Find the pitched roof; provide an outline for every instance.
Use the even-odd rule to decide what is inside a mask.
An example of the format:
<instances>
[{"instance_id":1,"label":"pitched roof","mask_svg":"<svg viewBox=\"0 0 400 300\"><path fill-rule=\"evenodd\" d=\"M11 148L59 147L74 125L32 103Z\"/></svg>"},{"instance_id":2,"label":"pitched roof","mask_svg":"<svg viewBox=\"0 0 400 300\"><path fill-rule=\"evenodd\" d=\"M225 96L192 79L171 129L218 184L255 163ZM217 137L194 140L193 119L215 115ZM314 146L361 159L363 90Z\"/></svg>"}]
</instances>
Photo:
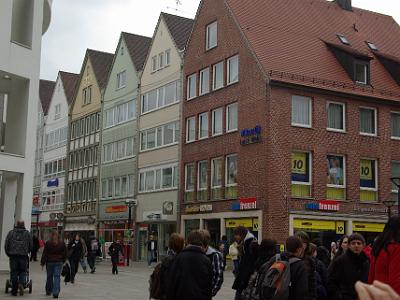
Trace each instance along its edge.
<instances>
[{"instance_id":1,"label":"pitched roof","mask_svg":"<svg viewBox=\"0 0 400 300\"><path fill-rule=\"evenodd\" d=\"M193 19L186 18L162 12L161 14L164 19L169 30L179 50L183 50L184 49L189 38L191 34L194 21Z\"/></svg>"},{"instance_id":2,"label":"pitched roof","mask_svg":"<svg viewBox=\"0 0 400 300\"><path fill-rule=\"evenodd\" d=\"M108 74L112 65L114 54L99 51L90 49L87 49L87 54L91 61L93 70L100 88L101 90L105 88L106 86L107 81L108 77Z\"/></svg>"},{"instance_id":3,"label":"pitched roof","mask_svg":"<svg viewBox=\"0 0 400 300\"><path fill-rule=\"evenodd\" d=\"M43 111L44 115L47 115L53 93L55 86L55 82L53 81L44 80L40 80L39 89L39 96Z\"/></svg>"},{"instance_id":4,"label":"pitched roof","mask_svg":"<svg viewBox=\"0 0 400 300\"><path fill-rule=\"evenodd\" d=\"M353 11L344 10L335 2L324 0L253 0L251 5L241 0L224 0L241 28L257 58L268 75L273 80L331 89L381 98L398 100L400 96L400 87L385 68L374 55L373 51L367 46L366 42L372 42L378 47L380 52L400 58L400 27L392 17L353 7ZM371 78L371 87L360 87L354 83L329 49L329 45L347 48L354 53L365 53L373 58L370 62ZM349 40L351 46L343 46L337 37L337 33L343 35Z\"/></svg>"},{"instance_id":5,"label":"pitched roof","mask_svg":"<svg viewBox=\"0 0 400 300\"><path fill-rule=\"evenodd\" d=\"M147 56L148 51L151 45L152 39L148 37L122 32L123 37L127 46L128 50L137 71L138 71L142 70Z\"/></svg>"},{"instance_id":6,"label":"pitched roof","mask_svg":"<svg viewBox=\"0 0 400 300\"><path fill-rule=\"evenodd\" d=\"M73 102L74 94L75 96L75 91L78 86L79 80L79 74L71 73L62 71L58 71L61 78L66 96L68 104L69 105Z\"/></svg>"}]
</instances>

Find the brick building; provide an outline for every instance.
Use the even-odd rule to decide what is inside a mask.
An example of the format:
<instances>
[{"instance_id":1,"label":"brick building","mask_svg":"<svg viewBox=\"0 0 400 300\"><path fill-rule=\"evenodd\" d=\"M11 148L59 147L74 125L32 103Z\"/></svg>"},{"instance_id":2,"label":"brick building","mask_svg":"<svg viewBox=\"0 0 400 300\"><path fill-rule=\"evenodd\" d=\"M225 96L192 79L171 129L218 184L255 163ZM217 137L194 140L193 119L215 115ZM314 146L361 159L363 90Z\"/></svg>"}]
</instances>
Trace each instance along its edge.
<instances>
[{"instance_id":1,"label":"brick building","mask_svg":"<svg viewBox=\"0 0 400 300\"><path fill-rule=\"evenodd\" d=\"M224 233L231 239L233 228L242 223L260 237L272 237L281 243L290 234L302 229L327 244L345 233L362 232L370 241L382 229L387 217L387 209L382 202L396 197L397 189L391 185L390 177L400 175L400 155L397 149L400 144L400 28L391 17L352 7L350 0L328 1L324 0L304 1L254 0L251 6L240 0L202 0L185 53L184 72L184 89L180 189L181 211L181 231L185 233L194 228L208 228L215 243Z\"/></svg>"}]
</instances>

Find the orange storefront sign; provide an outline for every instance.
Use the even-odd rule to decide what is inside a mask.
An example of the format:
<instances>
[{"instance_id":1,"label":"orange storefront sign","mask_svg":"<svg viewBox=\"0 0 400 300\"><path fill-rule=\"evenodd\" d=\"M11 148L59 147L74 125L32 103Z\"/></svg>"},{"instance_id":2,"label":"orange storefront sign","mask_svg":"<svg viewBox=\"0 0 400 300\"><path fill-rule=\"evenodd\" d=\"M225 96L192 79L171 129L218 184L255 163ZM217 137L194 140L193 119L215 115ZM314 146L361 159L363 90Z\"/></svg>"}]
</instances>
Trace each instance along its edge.
<instances>
[{"instance_id":1,"label":"orange storefront sign","mask_svg":"<svg viewBox=\"0 0 400 300\"><path fill-rule=\"evenodd\" d=\"M125 205L120 205L116 206L112 206L106 207L105 212L108 213L117 213L126 212L128 209L129 208Z\"/></svg>"}]
</instances>

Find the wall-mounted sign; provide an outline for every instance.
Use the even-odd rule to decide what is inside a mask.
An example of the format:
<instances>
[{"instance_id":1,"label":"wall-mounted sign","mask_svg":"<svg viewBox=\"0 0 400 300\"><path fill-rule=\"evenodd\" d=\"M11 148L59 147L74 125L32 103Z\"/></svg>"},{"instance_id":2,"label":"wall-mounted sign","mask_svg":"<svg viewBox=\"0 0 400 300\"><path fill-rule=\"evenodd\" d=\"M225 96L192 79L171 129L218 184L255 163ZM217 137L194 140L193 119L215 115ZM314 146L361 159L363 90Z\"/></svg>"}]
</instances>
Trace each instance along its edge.
<instances>
[{"instance_id":1,"label":"wall-mounted sign","mask_svg":"<svg viewBox=\"0 0 400 300\"><path fill-rule=\"evenodd\" d=\"M312 210L329 211L339 211L340 209L340 204L338 201L330 200L322 200L317 203L307 203L306 205L306 209Z\"/></svg>"},{"instance_id":2,"label":"wall-mounted sign","mask_svg":"<svg viewBox=\"0 0 400 300\"><path fill-rule=\"evenodd\" d=\"M105 208L105 212L108 213L117 213L126 212L128 210L128 206L126 205L117 205L113 206L109 206Z\"/></svg>"},{"instance_id":3,"label":"wall-mounted sign","mask_svg":"<svg viewBox=\"0 0 400 300\"><path fill-rule=\"evenodd\" d=\"M213 209L212 204L203 204L201 205L194 205L186 206L185 211L185 213L190 214L194 213L207 212L212 212Z\"/></svg>"},{"instance_id":4,"label":"wall-mounted sign","mask_svg":"<svg viewBox=\"0 0 400 300\"><path fill-rule=\"evenodd\" d=\"M254 196L254 198L240 198L239 201L233 203L231 207L233 211L246 210L250 210L257 209L257 200Z\"/></svg>"},{"instance_id":5,"label":"wall-mounted sign","mask_svg":"<svg viewBox=\"0 0 400 300\"><path fill-rule=\"evenodd\" d=\"M87 202L83 203L80 203L68 204L66 208L66 213L69 214L77 213L94 212L96 209L96 202Z\"/></svg>"},{"instance_id":6,"label":"wall-mounted sign","mask_svg":"<svg viewBox=\"0 0 400 300\"><path fill-rule=\"evenodd\" d=\"M172 201L167 201L163 202L163 214L166 215L173 215L173 208L174 206Z\"/></svg>"},{"instance_id":7,"label":"wall-mounted sign","mask_svg":"<svg viewBox=\"0 0 400 300\"><path fill-rule=\"evenodd\" d=\"M371 223L357 222L353 222L353 232L383 232L383 231L385 224L379 223Z\"/></svg>"},{"instance_id":8,"label":"wall-mounted sign","mask_svg":"<svg viewBox=\"0 0 400 300\"><path fill-rule=\"evenodd\" d=\"M161 220L163 215L162 216L162 211L147 211L143 212L143 220L152 221Z\"/></svg>"},{"instance_id":9,"label":"wall-mounted sign","mask_svg":"<svg viewBox=\"0 0 400 300\"><path fill-rule=\"evenodd\" d=\"M366 213L378 213L387 214L388 210L388 208L384 207L362 207L357 204L355 204L353 209L354 211ZM395 207L392 207L392 213L394 208Z\"/></svg>"},{"instance_id":10,"label":"wall-mounted sign","mask_svg":"<svg viewBox=\"0 0 400 300\"><path fill-rule=\"evenodd\" d=\"M242 145L247 145L256 143L261 142L261 126L257 125L256 127L247 129L241 130L240 134L241 138L240 143Z\"/></svg>"},{"instance_id":11,"label":"wall-mounted sign","mask_svg":"<svg viewBox=\"0 0 400 300\"><path fill-rule=\"evenodd\" d=\"M59 179L57 178L50 180L47 182L47 187L58 187L59 185Z\"/></svg>"}]
</instances>

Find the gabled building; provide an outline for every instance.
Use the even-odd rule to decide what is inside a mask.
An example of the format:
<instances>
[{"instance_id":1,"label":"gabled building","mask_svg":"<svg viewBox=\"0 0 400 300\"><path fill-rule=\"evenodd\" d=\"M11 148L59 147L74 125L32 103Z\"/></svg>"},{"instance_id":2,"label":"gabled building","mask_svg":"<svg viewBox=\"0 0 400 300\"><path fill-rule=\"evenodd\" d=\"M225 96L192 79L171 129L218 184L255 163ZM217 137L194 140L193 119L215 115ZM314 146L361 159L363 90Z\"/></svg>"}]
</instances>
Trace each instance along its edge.
<instances>
[{"instance_id":1,"label":"gabled building","mask_svg":"<svg viewBox=\"0 0 400 300\"><path fill-rule=\"evenodd\" d=\"M140 145L138 162L139 174L139 189L137 198L138 202L136 218L139 230L137 234L138 246L138 258L142 259L147 256L145 244L150 234L157 236L160 254L164 254L167 248L170 234L177 231L178 184L180 121L180 109L181 101L183 52L192 29L193 20L161 12L153 37L151 46L147 56L141 77L140 92L139 119Z\"/></svg>"},{"instance_id":2,"label":"gabled building","mask_svg":"<svg viewBox=\"0 0 400 300\"><path fill-rule=\"evenodd\" d=\"M282 243L289 234L303 230L326 245L345 233L361 232L369 242L382 230L387 217L386 201L397 197L397 188L390 182L390 177L399 177L400 101L399 71L400 51L400 28L392 17L353 7L350 0L325 1L269 0L254 0L251 5L242 0L202 0L185 54L183 117L184 121L180 194L182 233L197 228L208 228L216 242L224 233L232 240L234 226L243 225L261 238L271 237Z\"/></svg>"},{"instance_id":3,"label":"gabled building","mask_svg":"<svg viewBox=\"0 0 400 300\"><path fill-rule=\"evenodd\" d=\"M101 141L102 156L100 170L100 179L101 187L99 207L99 237L106 242L112 242L117 239L124 240L124 230L133 227L128 225L128 208L125 201L135 198L137 191L137 155L138 143L137 110L137 100L139 96L139 80L152 38L122 32L119 41L109 75L104 95L102 114L103 125ZM134 213L132 209L132 219L134 219Z\"/></svg>"},{"instance_id":4,"label":"gabled building","mask_svg":"<svg viewBox=\"0 0 400 300\"><path fill-rule=\"evenodd\" d=\"M60 71L56 81L53 85L53 89L47 106L44 130L42 165L42 176L40 180L41 189L40 198L40 218L37 219L37 226L40 232L40 238L48 241L51 231L56 230L62 231L63 222L65 177L68 130L68 116L70 104L73 102L75 92L79 77L79 75Z\"/></svg>"},{"instance_id":5,"label":"gabled building","mask_svg":"<svg viewBox=\"0 0 400 300\"><path fill-rule=\"evenodd\" d=\"M69 115L69 132L67 146L67 157L66 182L67 190L64 208L64 230L68 232L80 232L84 236L96 232L96 222L98 191L98 178L100 155L99 151L101 118L101 103L114 55L112 54L88 49L84 59L73 101L70 106Z\"/></svg>"}]
</instances>

